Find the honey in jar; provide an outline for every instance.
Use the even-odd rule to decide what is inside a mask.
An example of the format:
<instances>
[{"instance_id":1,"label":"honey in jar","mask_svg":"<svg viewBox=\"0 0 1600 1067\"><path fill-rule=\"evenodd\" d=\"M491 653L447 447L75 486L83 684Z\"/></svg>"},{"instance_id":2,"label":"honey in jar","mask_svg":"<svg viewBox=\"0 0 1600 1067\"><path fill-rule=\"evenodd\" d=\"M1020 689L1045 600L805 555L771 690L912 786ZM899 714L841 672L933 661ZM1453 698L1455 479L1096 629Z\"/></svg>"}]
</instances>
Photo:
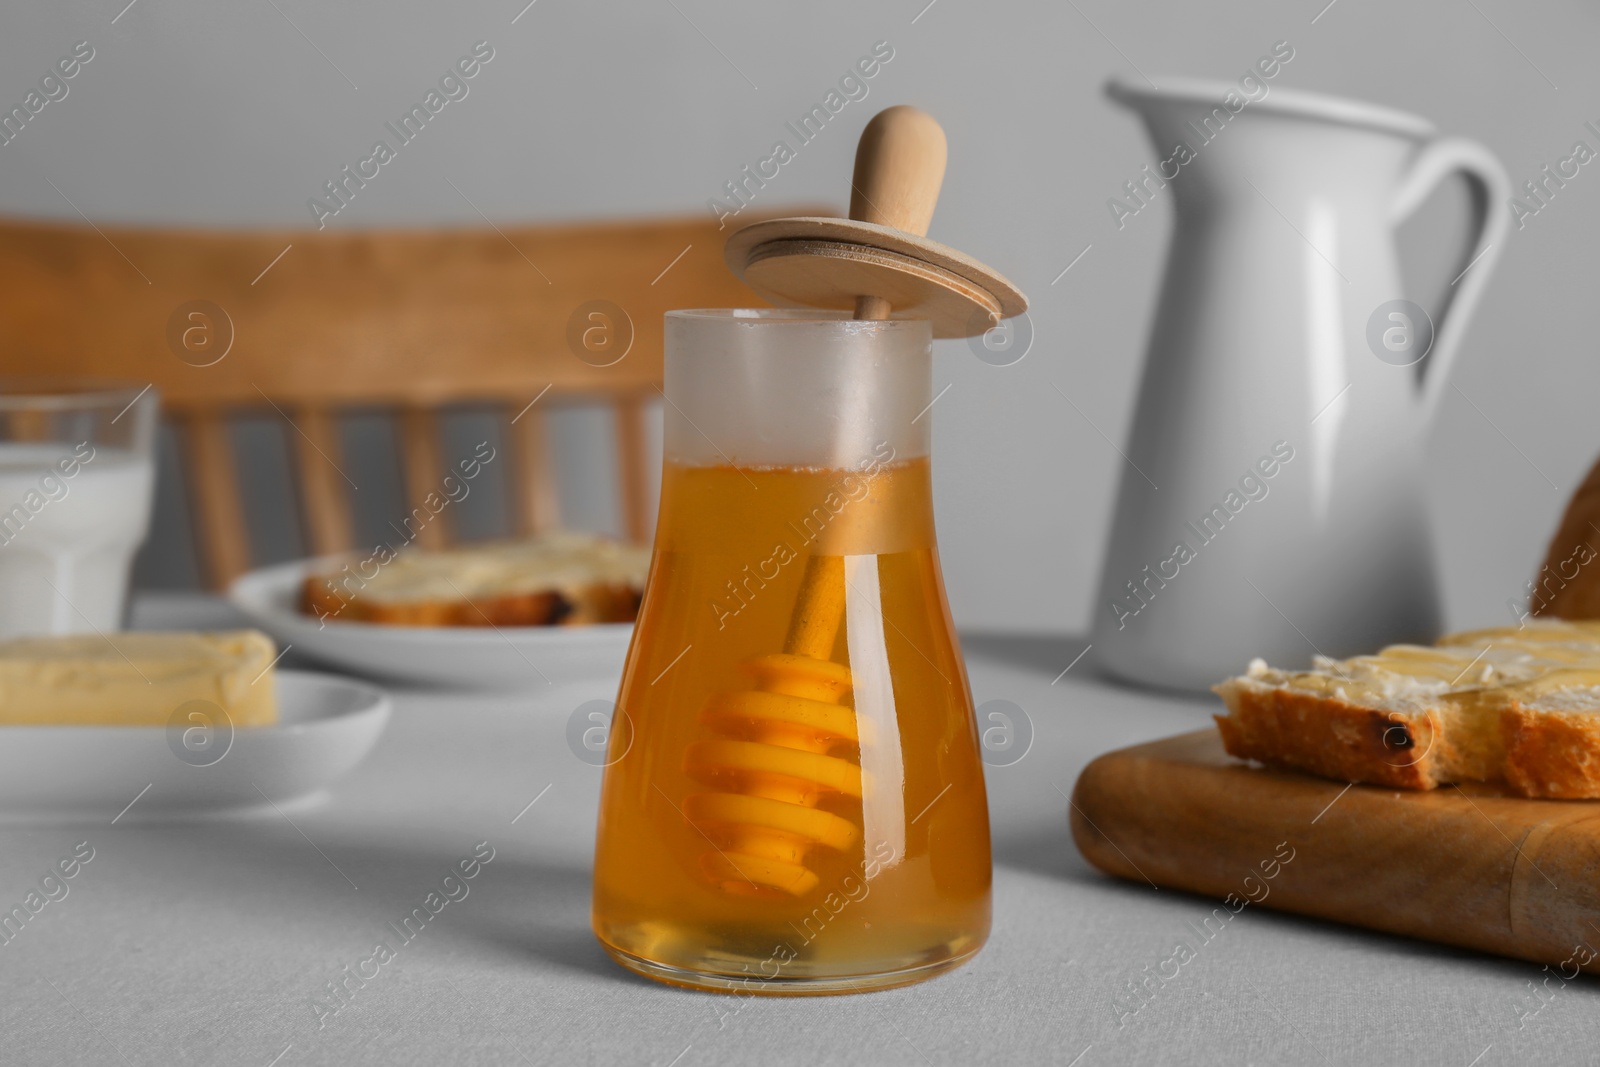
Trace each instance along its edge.
<instances>
[{"instance_id":1,"label":"honey in jar","mask_svg":"<svg viewBox=\"0 0 1600 1067\"><path fill-rule=\"evenodd\" d=\"M929 456L930 330L920 321L854 321L832 312L672 312L667 321L665 462L653 565L623 677L602 792L592 922L603 947L626 967L672 984L749 993L826 993L883 988L920 980L960 964L981 948L989 928L991 871L986 801L970 693L945 599L934 534Z\"/></svg>"}]
</instances>

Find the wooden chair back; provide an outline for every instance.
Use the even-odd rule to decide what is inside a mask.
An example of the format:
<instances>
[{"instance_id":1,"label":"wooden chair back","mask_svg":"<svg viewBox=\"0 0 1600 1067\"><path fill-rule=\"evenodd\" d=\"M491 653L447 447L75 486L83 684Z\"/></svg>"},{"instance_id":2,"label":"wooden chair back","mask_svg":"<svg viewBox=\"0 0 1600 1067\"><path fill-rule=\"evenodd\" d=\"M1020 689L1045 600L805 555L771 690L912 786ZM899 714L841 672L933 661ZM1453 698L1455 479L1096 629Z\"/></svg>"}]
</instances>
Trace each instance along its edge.
<instances>
[{"instance_id":1,"label":"wooden chair back","mask_svg":"<svg viewBox=\"0 0 1600 1067\"><path fill-rule=\"evenodd\" d=\"M64 375L148 382L159 390L178 438L203 577L218 589L252 564L228 420L247 411L274 411L292 426L293 460L307 544L316 555L354 548L350 483L342 471L337 416L350 408L396 410L407 505L419 507L446 474L436 419L440 405L489 402L503 411L516 530L525 534L550 529L561 522L544 416L553 401L576 396L608 403L614 412L618 487L626 535L641 541L649 521L645 408L661 383L663 314L673 308L763 305L723 264L723 232L710 218L412 231L211 231L0 221L0 375ZM451 541L447 508L417 539L430 548Z\"/></svg>"}]
</instances>

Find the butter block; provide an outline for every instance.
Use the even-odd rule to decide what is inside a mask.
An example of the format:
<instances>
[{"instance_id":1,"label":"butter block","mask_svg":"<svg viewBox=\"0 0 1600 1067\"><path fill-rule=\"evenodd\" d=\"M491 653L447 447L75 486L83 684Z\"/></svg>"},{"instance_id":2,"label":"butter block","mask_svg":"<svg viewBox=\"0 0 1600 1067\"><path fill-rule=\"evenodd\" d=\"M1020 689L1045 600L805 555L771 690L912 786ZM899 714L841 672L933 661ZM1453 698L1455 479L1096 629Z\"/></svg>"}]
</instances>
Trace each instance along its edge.
<instances>
[{"instance_id":1,"label":"butter block","mask_svg":"<svg viewBox=\"0 0 1600 1067\"><path fill-rule=\"evenodd\" d=\"M272 639L257 630L214 632L129 632L16 638L0 642L0 725L68 725L165 726L176 709L190 700L203 700L219 706L236 728L272 725L278 721L273 663L277 653Z\"/></svg>"}]
</instances>

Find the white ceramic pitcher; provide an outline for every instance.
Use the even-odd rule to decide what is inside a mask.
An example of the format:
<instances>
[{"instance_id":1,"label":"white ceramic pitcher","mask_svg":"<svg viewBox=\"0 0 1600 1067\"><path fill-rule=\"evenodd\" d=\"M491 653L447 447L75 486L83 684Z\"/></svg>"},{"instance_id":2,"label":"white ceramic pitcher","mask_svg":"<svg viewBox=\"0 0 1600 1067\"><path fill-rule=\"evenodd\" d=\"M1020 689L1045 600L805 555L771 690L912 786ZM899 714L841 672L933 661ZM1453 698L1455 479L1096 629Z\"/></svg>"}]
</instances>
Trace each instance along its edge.
<instances>
[{"instance_id":1,"label":"white ceramic pitcher","mask_svg":"<svg viewBox=\"0 0 1600 1067\"><path fill-rule=\"evenodd\" d=\"M1509 181L1490 151L1473 141L1438 137L1430 123L1404 112L1280 87L1234 112L1224 101L1236 87L1227 83L1161 78L1161 89L1113 81L1107 94L1143 117L1160 160L1141 176L1145 199L1171 197L1176 219L1094 618L1093 647L1103 667L1130 680L1187 690L1208 687L1260 656L1277 666L1305 666L1314 652L1342 658L1396 641L1428 641L1437 635L1440 615L1423 481L1422 444L1468 320L1504 239ZM1401 288L1394 230L1452 173L1464 174L1472 191L1472 246L1451 273L1461 272L1433 329Z\"/></svg>"}]
</instances>

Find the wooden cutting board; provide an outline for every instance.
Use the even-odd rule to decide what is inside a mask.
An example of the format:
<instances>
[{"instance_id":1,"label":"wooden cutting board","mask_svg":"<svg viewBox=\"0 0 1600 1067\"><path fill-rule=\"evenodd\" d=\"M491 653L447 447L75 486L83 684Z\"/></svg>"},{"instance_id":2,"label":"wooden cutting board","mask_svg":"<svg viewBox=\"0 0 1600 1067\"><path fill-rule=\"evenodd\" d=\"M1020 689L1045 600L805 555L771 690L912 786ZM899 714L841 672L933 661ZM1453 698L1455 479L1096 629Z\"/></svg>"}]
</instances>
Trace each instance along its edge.
<instances>
[{"instance_id":1,"label":"wooden cutting board","mask_svg":"<svg viewBox=\"0 0 1600 1067\"><path fill-rule=\"evenodd\" d=\"M1553 965L1572 978L1578 969L1600 974L1600 802L1532 800L1508 796L1491 785L1469 785L1419 793L1343 783L1246 764L1228 757L1214 728L1108 753L1087 766L1075 786L1070 821L1077 846L1091 863L1115 876L1222 898L1233 912L1253 904Z\"/></svg>"}]
</instances>

